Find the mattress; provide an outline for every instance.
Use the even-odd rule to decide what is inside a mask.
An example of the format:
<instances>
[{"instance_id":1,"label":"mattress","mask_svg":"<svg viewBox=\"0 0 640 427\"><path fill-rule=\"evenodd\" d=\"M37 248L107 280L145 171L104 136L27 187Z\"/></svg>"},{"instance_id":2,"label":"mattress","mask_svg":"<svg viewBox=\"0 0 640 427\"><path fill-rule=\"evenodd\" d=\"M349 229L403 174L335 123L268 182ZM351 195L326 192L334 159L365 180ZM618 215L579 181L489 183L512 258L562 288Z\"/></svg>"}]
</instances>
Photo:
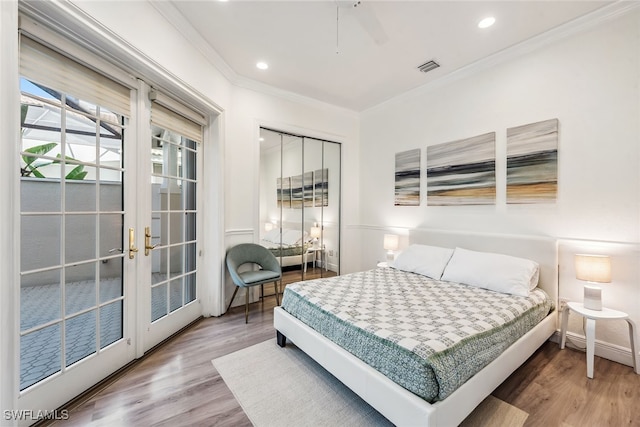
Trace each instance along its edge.
<instances>
[{"instance_id":1,"label":"mattress","mask_svg":"<svg viewBox=\"0 0 640 427\"><path fill-rule=\"evenodd\" d=\"M526 297L509 295L456 283L433 280L425 276L389 268L378 269L329 278L294 283L285 289L282 305L283 309L403 387L431 403L444 399L544 318L553 309L553 303L544 291L536 289Z\"/></svg>"}]
</instances>

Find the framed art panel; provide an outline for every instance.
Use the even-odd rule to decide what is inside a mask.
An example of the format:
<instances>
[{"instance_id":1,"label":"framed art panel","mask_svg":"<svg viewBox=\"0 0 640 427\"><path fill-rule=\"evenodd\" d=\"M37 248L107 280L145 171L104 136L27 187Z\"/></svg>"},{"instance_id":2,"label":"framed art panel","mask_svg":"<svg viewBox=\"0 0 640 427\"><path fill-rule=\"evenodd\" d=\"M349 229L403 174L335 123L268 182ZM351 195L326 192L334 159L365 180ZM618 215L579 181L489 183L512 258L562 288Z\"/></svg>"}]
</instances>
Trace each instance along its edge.
<instances>
[{"instance_id":1,"label":"framed art panel","mask_svg":"<svg viewBox=\"0 0 640 427\"><path fill-rule=\"evenodd\" d=\"M557 197L558 163L558 132L559 122L557 118L507 129L507 204L543 203L554 203Z\"/></svg>"},{"instance_id":2,"label":"framed art panel","mask_svg":"<svg viewBox=\"0 0 640 427\"><path fill-rule=\"evenodd\" d=\"M421 170L420 165L421 149L412 150L396 153L395 158L395 191L394 206L420 206L420 186Z\"/></svg>"},{"instance_id":3,"label":"framed art panel","mask_svg":"<svg viewBox=\"0 0 640 427\"><path fill-rule=\"evenodd\" d=\"M427 147L427 204L433 206L456 205L482 205L495 204L496 198L495 151L495 132L481 135L461 140L434 145Z\"/></svg>"}]
</instances>

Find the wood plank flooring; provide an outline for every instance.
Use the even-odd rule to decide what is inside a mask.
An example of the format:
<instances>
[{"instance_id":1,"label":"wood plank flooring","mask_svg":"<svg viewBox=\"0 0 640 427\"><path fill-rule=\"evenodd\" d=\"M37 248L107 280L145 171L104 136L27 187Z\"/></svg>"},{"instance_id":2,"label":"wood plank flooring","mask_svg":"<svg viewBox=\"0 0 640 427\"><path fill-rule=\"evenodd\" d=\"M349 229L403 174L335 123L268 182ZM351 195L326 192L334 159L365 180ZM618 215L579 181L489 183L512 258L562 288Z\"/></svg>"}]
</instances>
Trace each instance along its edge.
<instances>
[{"instance_id":1,"label":"wood plank flooring","mask_svg":"<svg viewBox=\"0 0 640 427\"><path fill-rule=\"evenodd\" d=\"M222 317L202 319L107 381L103 385L68 405L70 419L39 424L61 426L251 426L250 422L210 361L218 357L275 337L273 326L274 298L266 298L264 303L251 304L248 324L244 324L244 306L236 307ZM547 342L519 369L494 391L493 395L529 413L525 427L640 426L640 377L629 367L596 357L594 380L586 379L585 353L569 349L560 351L556 343ZM247 375L261 375L253 371L247 366Z\"/></svg>"}]
</instances>

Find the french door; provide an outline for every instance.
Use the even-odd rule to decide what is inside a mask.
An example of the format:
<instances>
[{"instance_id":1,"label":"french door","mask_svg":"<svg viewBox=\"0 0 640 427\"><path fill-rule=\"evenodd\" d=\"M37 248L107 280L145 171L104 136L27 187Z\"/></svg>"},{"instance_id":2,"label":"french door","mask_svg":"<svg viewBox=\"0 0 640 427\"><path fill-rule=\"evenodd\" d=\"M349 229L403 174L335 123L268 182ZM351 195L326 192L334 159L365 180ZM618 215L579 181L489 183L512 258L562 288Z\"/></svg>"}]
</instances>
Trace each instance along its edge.
<instances>
[{"instance_id":1,"label":"french door","mask_svg":"<svg viewBox=\"0 0 640 427\"><path fill-rule=\"evenodd\" d=\"M18 409L41 411L55 409L197 318L201 313L197 293L197 269L199 249L197 204L199 147L202 136L202 125L188 121L171 110L148 100L149 87L141 83L137 89L123 87L23 37L21 41L21 57L20 226L20 314L17 356L20 364ZM131 112L128 107L134 102L147 107L146 111ZM68 76L79 72L77 80Z\"/></svg>"},{"instance_id":2,"label":"french door","mask_svg":"<svg viewBox=\"0 0 640 427\"><path fill-rule=\"evenodd\" d=\"M156 102L151 102L151 135L147 146L148 160L141 168L149 177L145 186L146 191L144 195L148 208L143 215L144 221L145 248L142 272L145 276L144 281L151 284L150 311L142 323L151 322L143 334L143 346L145 351L197 318L203 312L197 296L197 276L199 252L198 227L198 191L200 154L199 149L202 138L202 126ZM158 94L153 94L151 98L158 99ZM184 107L178 106L179 110L185 112Z\"/></svg>"}]
</instances>

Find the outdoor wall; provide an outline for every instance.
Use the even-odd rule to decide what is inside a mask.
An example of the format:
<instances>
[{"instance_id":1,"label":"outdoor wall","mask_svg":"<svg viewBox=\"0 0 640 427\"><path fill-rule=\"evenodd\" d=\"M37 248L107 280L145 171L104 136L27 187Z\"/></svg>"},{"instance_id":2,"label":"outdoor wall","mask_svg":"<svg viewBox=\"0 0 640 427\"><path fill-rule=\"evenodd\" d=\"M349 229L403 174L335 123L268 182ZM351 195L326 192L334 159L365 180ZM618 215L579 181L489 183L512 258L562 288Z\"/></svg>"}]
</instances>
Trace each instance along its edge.
<instances>
[{"instance_id":1,"label":"outdoor wall","mask_svg":"<svg viewBox=\"0 0 640 427\"><path fill-rule=\"evenodd\" d=\"M500 63L452 76L448 81L421 88L363 113L361 126L360 193L362 268L373 267L377 260L384 259L382 237L385 232L407 233L407 229L421 227L503 233L556 236L560 246L560 297L582 302L582 283L575 279L573 256L577 252L612 254L613 283L604 286L603 301L605 306L630 313L636 323L640 322L640 222L640 65L640 12L636 10L533 50L515 54ZM426 178L422 178L422 201L420 207L394 207L394 155L398 152L418 148L422 150L422 171L426 166L426 147L496 131L497 204L489 206L426 206ZM559 120L558 202L552 204L506 205L506 128L555 118ZM598 322L597 339L629 349L626 321ZM574 314L569 330L583 336L581 320Z\"/></svg>"},{"instance_id":2,"label":"outdoor wall","mask_svg":"<svg viewBox=\"0 0 640 427\"><path fill-rule=\"evenodd\" d=\"M62 236L62 214L27 216L22 217L21 238L22 244L21 263L21 271L27 271L39 268L85 260L99 256L104 257L115 254L109 250L121 250L123 229L122 214L102 214L99 219L99 236L96 235L96 215L76 215L72 212L86 211L95 211L96 191L95 181L66 182L65 212L67 212L64 236ZM33 212L60 211L60 182L50 179L22 178L20 187L21 193L21 208L23 212ZM102 211L121 211L122 189L121 183L109 182L101 182L99 195ZM84 266L75 266L67 268L65 272L65 279L67 283L76 281L95 280L95 264L88 264ZM22 276L21 285L28 286L60 283L60 269L49 272ZM116 259L101 261L100 274L102 278L119 277L122 273L121 261ZM62 237L65 237L65 250L61 258L60 247ZM99 254L96 255L96 237L100 240Z\"/></svg>"}]
</instances>

